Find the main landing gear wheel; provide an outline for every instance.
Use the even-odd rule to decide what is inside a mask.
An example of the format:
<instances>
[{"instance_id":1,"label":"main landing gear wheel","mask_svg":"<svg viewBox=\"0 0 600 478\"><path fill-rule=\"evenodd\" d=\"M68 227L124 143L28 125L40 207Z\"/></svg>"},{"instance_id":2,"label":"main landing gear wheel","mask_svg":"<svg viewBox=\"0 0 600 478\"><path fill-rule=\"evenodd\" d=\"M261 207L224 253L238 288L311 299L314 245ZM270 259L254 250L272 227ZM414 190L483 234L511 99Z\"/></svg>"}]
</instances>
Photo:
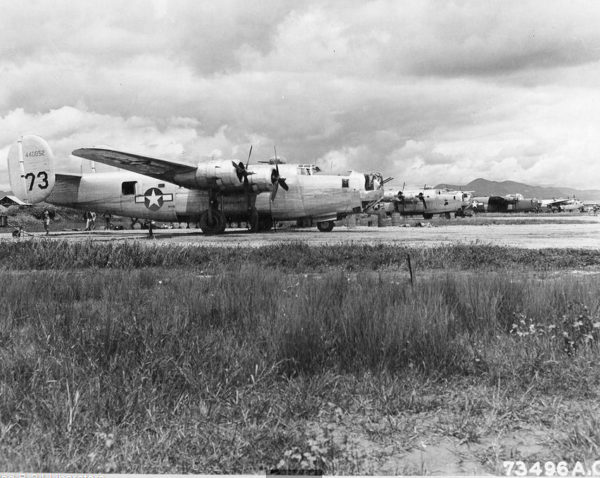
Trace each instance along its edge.
<instances>
[{"instance_id":1,"label":"main landing gear wheel","mask_svg":"<svg viewBox=\"0 0 600 478\"><path fill-rule=\"evenodd\" d=\"M259 227L261 231L268 231L272 229L273 225L273 221L271 217L265 216L259 219Z\"/></svg>"},{"instance_id":2,"label":"main landing gear wheel","mask_svg":"<svg viewBox=\"0 0 600 478\"><path fill-rule=\"evenodd\" d=\"M259 217L257 209L254 207L252 207L249 214L248 219L248 227L250 231L250 232L254 233L259 231Z\"/></svg>"},{"instance_id":3,"label":"main landing gear wheel","mask_svg":"<svg viewBox=\"0 0 600 478\"><path fill-rule=\"evenodd\" d=\"M259 216L256 222L256 226L253 228L251 223L251 232L263 232L271 230L273 226L273 222L271 217L267 216Z\"/></svg>"},{"instance_id":4,"label":"main landing gear wheel","mask_svg":"<svg viewBox=\"0 0 600 478\"><path fill-rule=\"evenodd\" d=\"M334 221L326 221L324 222L319 222L317 223L317 227L320 232L330 232L333 230L334 226Z\"/></svg>"},{"instance_id":5,"label":"main landing gear wheel","mask_svg":"<svg viewBox=\"0 0 600 478\"><path fill-rule=\"evenodd\" d=\"M225 231L226 225L226 219L223 213L219 211L209 211L207 210L200 215L199 221L199 225L204 234L210 235L221 234Z\"/></svg>"}]
</instances>

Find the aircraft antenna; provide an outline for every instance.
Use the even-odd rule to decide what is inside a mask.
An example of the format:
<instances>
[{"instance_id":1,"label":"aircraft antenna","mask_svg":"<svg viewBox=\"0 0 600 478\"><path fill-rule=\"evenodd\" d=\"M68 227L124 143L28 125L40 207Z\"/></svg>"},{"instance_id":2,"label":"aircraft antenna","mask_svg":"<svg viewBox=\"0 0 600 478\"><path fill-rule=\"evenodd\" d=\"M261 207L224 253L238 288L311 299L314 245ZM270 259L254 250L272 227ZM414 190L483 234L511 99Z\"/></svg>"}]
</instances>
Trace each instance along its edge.
<instances>
[{"instance_id":1,"label":"aircraft antenna","mask_svg":"<svg viewBox=\"0 0 600 478\"><path fill-rule=\"evenodd\" d=\"M25 176L24 162L23 149L22 143L23 139L23 135L18 139L17 143L19 162L19 166L21 174L21 178Z\"/></svg>"}]
</instances>

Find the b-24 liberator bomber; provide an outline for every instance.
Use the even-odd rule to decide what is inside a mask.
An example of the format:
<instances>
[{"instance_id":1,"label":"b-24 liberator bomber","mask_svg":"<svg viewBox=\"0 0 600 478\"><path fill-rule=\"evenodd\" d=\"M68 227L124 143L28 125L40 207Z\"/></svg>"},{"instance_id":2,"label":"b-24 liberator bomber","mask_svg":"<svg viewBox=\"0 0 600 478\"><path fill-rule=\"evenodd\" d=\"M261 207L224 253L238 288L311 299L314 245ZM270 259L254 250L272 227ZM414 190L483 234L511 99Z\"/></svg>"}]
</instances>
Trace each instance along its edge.
<instances>
[{"instance_id":1,"label":"b-24 liberator bomber","mask_svg":"<svg viewBox=\"0 0 600 478\"><path fill-rule=\"evenodd\" d=\"M519 193L502 196L498 196L480 197L474 198L474 206L477 211L480 211L492 213L507 213L536 212L540 210L542 202L534 198L526 198Z\"/></svg>"},{"instance_id":2,"label":"b-24 liberator bomber","mask_svg":"<svg viewBox=\"0 0 600 478\"><path fill-rule=\"evenodd\" d=\"M228 221L246 221L252 232L271 230L274 221L295 221L305 226L316 225L321 232L332 231L335 220L357 212L383 196L383 182L381 174L352 172L345 175L323 174L315 164L284 164L275 156L271 161L251 164L251 147L246 162L235 160L212 160L194 165L102 148L83 148L72 151L74 156L120 168L112 172L76 174L56 172L54 156L47 142L38 136L30 135L21 138L11 146L7 157L11 189L15 196L32 204L43 201L56 205L108 213L132 218L170 222L197 222L204 234L220 234L225 231Z\"/></svg>"},{"instance_id":3,"label":"b-24 liberator bomber","mask_svg":"<svg viewBox=\"0 0 600 478\"><path fill-rule=\"evenodd\" d=\"M426 187L422 189L412 190L385 190L384 195L383 202L391 204L393 209L391 212L397 212L403 215L421 215L426 219L431 219L436 214L442 214L449 218L453 214L460 216L465 214L465 210L469 208L471 196L471 192L443 189L435 189Z\"/></svg>"}]
</instances>

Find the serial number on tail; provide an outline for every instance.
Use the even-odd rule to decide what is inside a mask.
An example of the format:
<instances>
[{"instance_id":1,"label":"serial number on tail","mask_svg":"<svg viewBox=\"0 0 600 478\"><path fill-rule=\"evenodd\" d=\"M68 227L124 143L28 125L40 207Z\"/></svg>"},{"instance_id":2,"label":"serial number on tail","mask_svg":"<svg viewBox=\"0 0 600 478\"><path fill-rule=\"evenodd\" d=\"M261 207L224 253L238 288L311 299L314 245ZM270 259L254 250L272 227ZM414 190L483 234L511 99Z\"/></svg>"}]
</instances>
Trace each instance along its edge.
<instances>
[{"instance_id":1,"label":"serial number on tail","mask_svg":"<svg viewBox=\"0 0 600 478\"><path fill-rule=\"evenodd\" d=\"M33 151L30 151L25 153L24 156L27 157L34 157L43 156L45 155L45 151L43 150L37 150Z\"/></svg>"}]
</instances>

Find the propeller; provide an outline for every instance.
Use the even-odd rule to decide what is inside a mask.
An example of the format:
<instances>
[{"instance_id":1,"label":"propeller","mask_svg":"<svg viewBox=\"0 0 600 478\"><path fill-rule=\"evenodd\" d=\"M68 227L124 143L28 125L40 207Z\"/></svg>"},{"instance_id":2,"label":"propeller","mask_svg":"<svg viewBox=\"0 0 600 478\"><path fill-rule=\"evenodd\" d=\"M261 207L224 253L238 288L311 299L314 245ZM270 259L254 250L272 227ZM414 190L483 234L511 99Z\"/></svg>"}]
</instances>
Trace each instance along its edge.
<instances>
[{"instance_id":1,"label":"propeller","mask_svg":"<svg viewBox=\"0 0 600 478\"><path fill-rule=\"evenodd\" d=\"M285 191L289 191L289 187L286 183L286 178L281 178L278 166L278 162L276 150L274 146L275 158L275 168L271 172L271 181L273 188L270 198L272 202L275 198L280 185Z\"/></svg>"},{"instance_id":2,"label":"propeller","mask_svg":"<svg viewBox=\"0 0 600 478\"><path fill-rule=\"evenodd\" d=\"M248 186L248 176L254 174L254 172L248 171L248 167L252 151L252 144L249 151L247 162L246 161L246 165L241 161L238 163L232 160L232 164L236 171L236 175L241 183L243 181L245 186Z\"/></svg>"},{"instance_id":3,"label":"propeller","mask_svg":"<svg viewBox=\"0 0 600 478\"><path fill-rule=\"evenodd\" d=\"M423 203L424 207L424 209L427 209L427 205L424 197L423 192L420 192L417 197Z\"/></svg>"},{"instance_id":4,"label":"propeller","mask_svg":"<svg viewBox=\"0 0 600 478\"><path fill-rule=\"evenodd\" d=\"M238 178L244 185L244 191L245 195L248 214L248 222L252 224L256 224L258 220L256 209L253 206L251 194L251 187L249 183L248 176L255 173L248 170L249 163L252 151L252 144L250 147L248 156L246 164L242 162L236 163L232 160L232 165L234 166Z\"/></svg>"}]
</instances>

